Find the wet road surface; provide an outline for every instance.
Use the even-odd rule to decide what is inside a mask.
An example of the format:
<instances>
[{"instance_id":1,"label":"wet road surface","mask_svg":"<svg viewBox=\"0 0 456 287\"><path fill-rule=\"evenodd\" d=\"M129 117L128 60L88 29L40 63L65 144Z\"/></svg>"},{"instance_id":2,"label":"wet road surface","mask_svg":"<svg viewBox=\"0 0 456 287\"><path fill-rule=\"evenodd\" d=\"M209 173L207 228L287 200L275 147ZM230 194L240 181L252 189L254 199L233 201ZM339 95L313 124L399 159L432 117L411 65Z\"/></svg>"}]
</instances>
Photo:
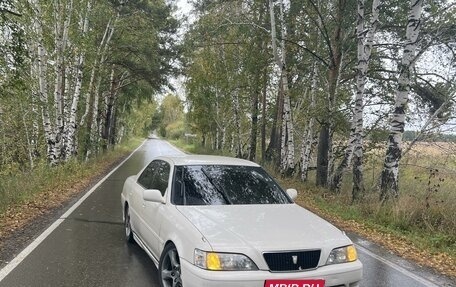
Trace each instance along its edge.
<instances>
[{"instance_id":1,"label":"wet road surface","mask_svg":"<svg viewBox=\"0 0 456 287\"><path fill-rule=\"evenodd\" d=\"M0 272L0 287L53 286L141 286L158 287L157 272L152 260L137 246L125 243L120 200L123 183L128 176L135 174L154 157L160 155L182 153L166 142L156 139L151 139L144 144L122 165L103 182L78 206L69 210L54 224L57 228L50 228ZM456 286L456 282L430 272L386 252L373 244L354 235L348 234L358 246L359 256L364 265L364 278L360 285L364 287L389 287Z\"/></svg>"}]
</instances>

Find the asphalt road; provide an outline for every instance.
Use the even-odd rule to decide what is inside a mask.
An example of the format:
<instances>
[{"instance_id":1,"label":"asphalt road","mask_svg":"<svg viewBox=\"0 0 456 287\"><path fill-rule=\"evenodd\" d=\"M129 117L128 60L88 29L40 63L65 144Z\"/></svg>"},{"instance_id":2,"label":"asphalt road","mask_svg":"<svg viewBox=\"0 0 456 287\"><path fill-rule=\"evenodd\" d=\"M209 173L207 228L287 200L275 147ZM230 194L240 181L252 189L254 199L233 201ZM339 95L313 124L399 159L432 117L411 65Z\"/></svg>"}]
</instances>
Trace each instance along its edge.
<instances>
[{"instance_id":1,"label":"asphalt road","mask_svg":"<svg viewBox=\"0 0 456 287\"><path fill-rule=\"evenodd\" d=\"M0 287L51 286L141 286L158 287L157 271L153 263L137 245L130 245L125 242L120 202L120 195L123 183L127 176L135 174L154 157L159 155L181 153L165 141L150 139L143 145L123 164L87 196L81 199L78 205L73 207L20 254L0 271ZM364 278L360 284L364 287L387 287L456 286L456 282L428 271L402 259L392 255L366 240L350 234L350 236L357 245L359 256L364 265Z\"/></svg>"}]
</instances>

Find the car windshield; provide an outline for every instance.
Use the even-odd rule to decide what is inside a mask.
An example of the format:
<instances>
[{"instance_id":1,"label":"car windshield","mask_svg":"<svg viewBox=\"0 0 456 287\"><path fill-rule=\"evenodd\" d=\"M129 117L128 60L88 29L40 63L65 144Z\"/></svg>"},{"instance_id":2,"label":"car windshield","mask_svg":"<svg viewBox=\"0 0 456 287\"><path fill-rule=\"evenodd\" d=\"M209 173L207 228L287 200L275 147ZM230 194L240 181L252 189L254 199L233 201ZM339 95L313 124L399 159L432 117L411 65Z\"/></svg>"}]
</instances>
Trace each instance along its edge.
<instances>
[{"instance_id":1,"label":"car windshield","mask_svg":"<svg viewBox=\"0 0 456 287\"><path fill-rule=\"evenodd\" d=\"M220 205L233 204L237 205L244 204L285 204L290 202L287 196L274 180L260 167L242 166L210 165L204 165L200 166L177 166L175 170L175 179L173 187L173 203L177 205Z\"/></svg>"}]
</instances>

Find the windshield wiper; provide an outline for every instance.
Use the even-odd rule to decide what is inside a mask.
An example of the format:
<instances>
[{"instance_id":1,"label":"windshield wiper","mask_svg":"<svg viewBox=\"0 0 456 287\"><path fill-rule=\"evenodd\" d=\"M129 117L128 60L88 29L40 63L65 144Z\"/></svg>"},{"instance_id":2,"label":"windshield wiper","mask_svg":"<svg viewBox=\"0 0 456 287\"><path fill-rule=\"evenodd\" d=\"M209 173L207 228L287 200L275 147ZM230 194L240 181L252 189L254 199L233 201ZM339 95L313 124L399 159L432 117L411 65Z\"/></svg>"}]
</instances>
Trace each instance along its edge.
<instances>
[{"instance_id":1,"label":"windshield wiper","mask_svg":"<svg viewBox=\"0 0 456 287\"><path fill-rule=\"evenodd\" d=\"M218 187L213 181L212 179L207 173L204 169L205 168L201 167L201 170L204 175L205 175L208 180L213 186L222 196L227 203L231 205L233 204L232 202L224 192L220 189Z\"/></svg>"}]
</instances>

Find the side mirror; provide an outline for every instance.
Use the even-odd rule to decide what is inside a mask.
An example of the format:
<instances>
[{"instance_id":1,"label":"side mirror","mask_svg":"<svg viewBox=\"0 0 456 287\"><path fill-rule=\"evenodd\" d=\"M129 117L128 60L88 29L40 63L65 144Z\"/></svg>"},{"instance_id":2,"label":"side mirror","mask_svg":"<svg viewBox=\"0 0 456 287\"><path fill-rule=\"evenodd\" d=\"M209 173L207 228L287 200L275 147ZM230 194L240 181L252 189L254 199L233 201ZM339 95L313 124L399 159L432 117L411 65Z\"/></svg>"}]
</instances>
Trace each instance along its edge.
<instances>
[{"instance_id":1,"label":"side mirror","mask_svg":"<svg viewBox=\"0 0 456 287\"><path fill-rule=\"evenodd\" d=\"M296 189L287 189L286 192L290 198L294 201L295 201L295 198L296 200L298 194Z\"/></svg>"},{"instance_id":2,"label":"side mirror","mask_svg":"<svg viewBox=\"0 0 456 287\"><path fill-rule=\"evenodd\" d=\"M150 190L144 190L143 193L143 199L146 201L161 203L165 203L165 199L162 195L160 191L156 189L152 189Z\"/></svg>"}]
</instances>

